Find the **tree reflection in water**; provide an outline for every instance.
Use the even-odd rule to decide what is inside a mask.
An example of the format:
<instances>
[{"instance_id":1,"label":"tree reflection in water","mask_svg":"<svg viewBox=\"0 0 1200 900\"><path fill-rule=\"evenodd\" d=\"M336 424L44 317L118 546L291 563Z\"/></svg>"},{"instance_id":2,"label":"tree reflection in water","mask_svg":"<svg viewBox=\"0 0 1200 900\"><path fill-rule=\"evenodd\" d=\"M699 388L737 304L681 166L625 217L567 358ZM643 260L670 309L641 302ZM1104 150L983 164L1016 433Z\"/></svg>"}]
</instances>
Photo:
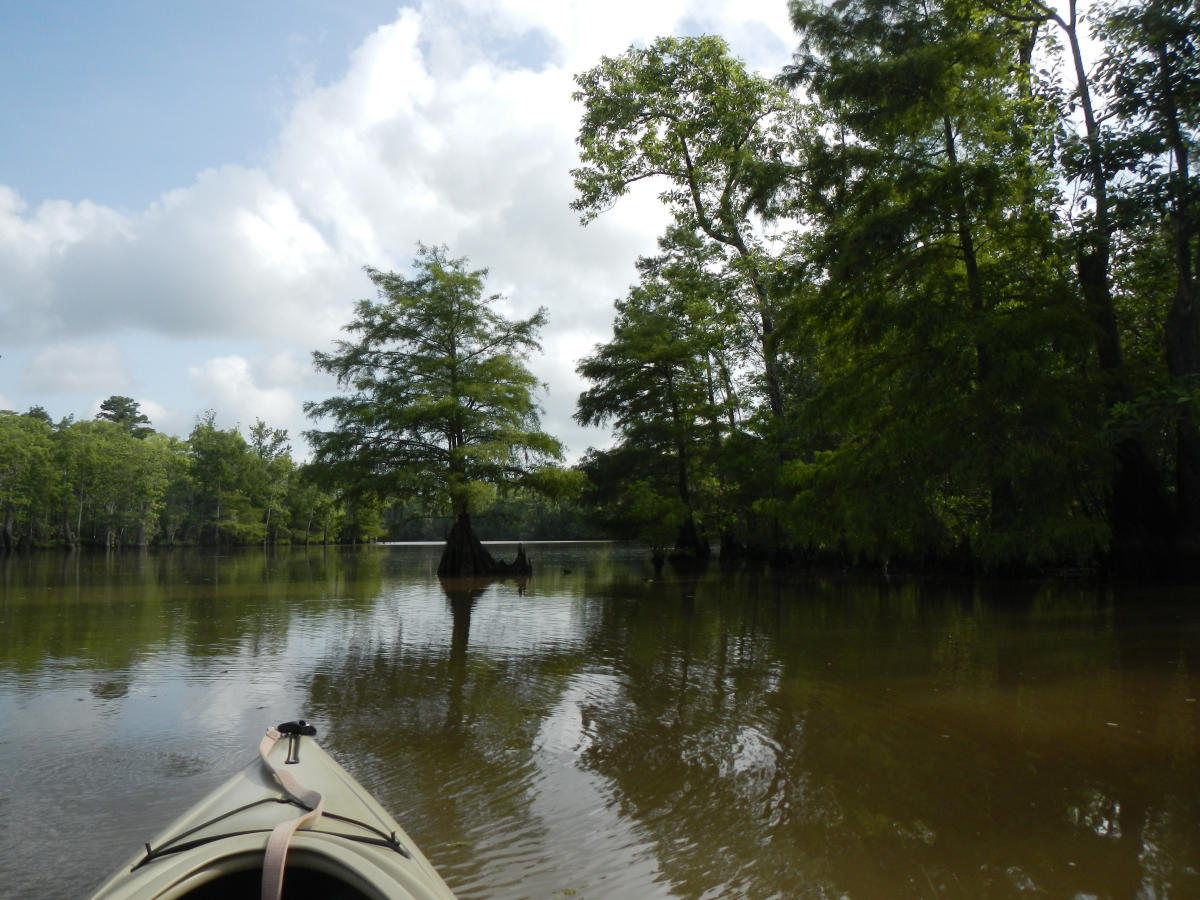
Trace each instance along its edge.
<instances>
[{"instance_id":1,"label":"tree reflection in water","mask_svg":"<svg viewBox=\"0 0 1200 900\"><path fill-rule=\"evenodd\" d=\"M567 648L536 654L469 654L472 614L477 603L489 590L522 591L522 581L457 580L441 582L451 626L448 642L435 644L382 641L324 667L312 682L311 698L314 714L337 724L328 741L335 752L343 746L357 773L399 816L420 846L438 861L441 872L467 897L473 884L480 885L480 896L505 896L505 890L520 891L521 873L502 872L506 862L544 846L550 826L531 811L537 789L536 736L540 724L557 701L566 674L583 666L578 650Z\"/></svg>"},{"instance_id":2,"label":"tree reflection in water","mask_svg":"<svg viewBox=\"0 0 1200 900\"><path fill-rule=\"evenodd\" d=\"M1187 896L1197 891L1197 804L1195 707L1184 696L1160 697L1131 687L1132 672L1108 668L1122 641L1112 629L1063 628L1079 611L1052 603L1034 610L1033 599L998 607L984 599L880 588L853 596L817 596L798 603L791 589L772 595L758 582L697 583L694 599L670 586L623 612L623 698L588 711L597 736L585 762L611 779L628 808L657 833L664 866L686 897L719 882L737 896L1006 896L1030 888L1058 896ZM1195 626L1154 651L1175 655L1191 673L1196 661ZM1073 813L1072 795L1092 797L1091 815ZM1128 627L1121 632L1144 648L1146 635Z\"/></svg>"},{"instance_id":3,"label":"tree reflection in water","mask_svg":"<svg viewBox=\"0 0 1200 900\"><path fill-rule=\"evenodd\" d=\"M355 758L356 772L385 793L464 896L535 896L565 886L595 896L621 896L636 869L641 896L849 897L1014 896L1178 897L1200 894L1196 706L1196 627L1183 631L1117 623L1113 596L1033 588L996 597L980 590L818 582L721 573L590 583L572 599L563 579L532 583L517 607L516 584L444 585L450 632L447 641L378 641L320 669L311 686L314 710L335 723L332 740ZM499 608L530 616L506 627L538 631L537 609L565 603L580 616L569 641L532 641L516 650L472 641L473 614L487 607L488 628L504 630ZM1173 658L1177 676L1166 693L1159 679L1164 658ZM582 792L577 803L550 795L565 785Z\"/></svg>"}]
</instances>

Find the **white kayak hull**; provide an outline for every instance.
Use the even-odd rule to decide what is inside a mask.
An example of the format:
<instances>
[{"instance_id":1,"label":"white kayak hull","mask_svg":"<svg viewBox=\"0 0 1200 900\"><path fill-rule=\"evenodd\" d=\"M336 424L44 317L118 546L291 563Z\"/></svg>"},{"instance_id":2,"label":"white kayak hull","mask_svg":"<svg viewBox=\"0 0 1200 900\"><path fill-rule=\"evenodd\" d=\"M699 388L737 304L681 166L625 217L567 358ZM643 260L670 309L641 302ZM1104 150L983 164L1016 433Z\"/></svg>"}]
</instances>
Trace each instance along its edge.
<instances>
[{"instance_id":1,"label":"white kayak hull","mask_svg":"<svg viewBox=\"0 0 1200 900\"><path fill-rule=\"evenodd\" d=\"M283 900L317 898L364 900L454 900L452 892L412 841L380 804L308 735L295 734L279 740L268 752L267 762L255 761L196 805L149 844L91 896L95 900L195 900L258 897L267 842L272 829L307 812L280 785L270 766L284 770L306 789L324 796L324 812L315 822L296 831L288 845L283 884Z\"/></svg>"}]
</instances>

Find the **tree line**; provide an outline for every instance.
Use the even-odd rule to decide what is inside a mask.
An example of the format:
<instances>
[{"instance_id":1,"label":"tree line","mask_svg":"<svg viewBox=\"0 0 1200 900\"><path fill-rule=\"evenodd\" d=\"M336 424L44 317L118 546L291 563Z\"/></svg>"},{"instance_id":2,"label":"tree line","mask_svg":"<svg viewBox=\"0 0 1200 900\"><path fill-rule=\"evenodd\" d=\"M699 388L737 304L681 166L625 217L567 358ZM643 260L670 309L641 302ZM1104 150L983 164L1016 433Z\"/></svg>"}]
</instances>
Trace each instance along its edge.
<instances>
[{"instance_id":1,"label":"tree line","mask_svg":"<svg viewBox=\"0 0 1200 900\"><path fill-rule=\"evenodd\" d=\"M218 428L213 410L200 415L186 440L156 432L133 398L111 396L94 420L55 420L40 406L21 414L0 410L0 550L55 546L124 547L138 546L356 543L378 540L444 540L451 517L447 511L410 494L397 499L344 490L316 465L294 460L287 430L272 428L259 419L244 436L238 428ZM596 536L597 532L568 502L554 502L515 492L492 502L479 518L488 537L524 536L528 539Z\"/></svg>"},{"instance_id":2,"label":"tree line","mask_svg":"<svg viewBox=\"0 0 1200 900\"><path fill-rule=\"evenodd\" d=\"M218 429L211 411L200 417L186 440L156 432L133 399L115 395L104 402L96 419L54 421L40 406L23 413L0 411L0 546L10 549L46 545L127 546L191 543L220 544L331 540L335 537L368 537L376 525L339 505L334 494L318 485L291 457L286 433L258 421L245 438L238 429Z\"/></svg>"},{"instance_id":3,"label":"tree line","mask_svg":"<svg viewBox=\"0 0 1200 900\"><path fill-rule=\"evenodd\" d=\"M799 40L793 63L773 79L751 73L718 36L664 38L608 58L576 77L581 114L575 207L586 225L642 182L655 185L672 218L655 255L637 261L638 280L617 303L612 337L580 361L579 423L613 427L616 444L593 451L565 479L557 441L540 431L526 355L535 349L545 312L514 322L491 313L483 276L438 248L422 247L411 277L369 270L380 300L360 302L347 339L314 362L337 378L344 394L308 408L333 426L311 432L316 460L357 491L439 493L463 528L447 542L469 573L490 571L468 524L490 489L582 490L582 505L613 534L643 539L682 560L758 558L995 572L1066 566L1161 572L1200 561L1200 302L1195 281L1200 255L1197 184L1190 171L1200 117L1200 11L1179 0L1098 3L1085 23L1072 0L1064 14L1038 0L794 0L789 7ZM1100 47L1097 65L1083 58L1088 28Z\"/></svg>"}]
</instances>

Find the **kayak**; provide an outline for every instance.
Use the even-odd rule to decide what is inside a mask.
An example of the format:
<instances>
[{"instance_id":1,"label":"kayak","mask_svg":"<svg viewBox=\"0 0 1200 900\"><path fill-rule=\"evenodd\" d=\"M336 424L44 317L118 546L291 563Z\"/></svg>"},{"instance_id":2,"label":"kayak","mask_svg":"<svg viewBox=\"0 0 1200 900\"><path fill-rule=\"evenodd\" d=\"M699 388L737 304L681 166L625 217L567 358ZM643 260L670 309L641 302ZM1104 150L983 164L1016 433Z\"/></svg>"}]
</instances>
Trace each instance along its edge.
<instances>
[{"instance_id":1,"label":"kayak","mask_svg":"<svg viewBox=\"0 0 1200 900\"><path fill-rule=\"evenodd\" d=\"M299 900L454 900L454 895L426 858L382 806L315 741L316 728L302 720L269 729L260 746L259 758L196 805L135 856L93 894L91 900L234 900L240 898Z\"/></svg>"}]
</instances>

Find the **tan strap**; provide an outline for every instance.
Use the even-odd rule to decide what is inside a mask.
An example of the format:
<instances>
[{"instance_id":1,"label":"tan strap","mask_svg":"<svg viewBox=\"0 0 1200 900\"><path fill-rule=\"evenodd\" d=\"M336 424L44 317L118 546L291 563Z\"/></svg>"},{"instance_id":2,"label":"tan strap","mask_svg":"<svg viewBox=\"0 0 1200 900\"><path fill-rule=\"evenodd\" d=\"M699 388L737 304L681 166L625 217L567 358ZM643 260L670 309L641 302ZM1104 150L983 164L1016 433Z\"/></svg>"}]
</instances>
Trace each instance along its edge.
<instances>
[{"instance_id":1,"label":"tan strap","mask_svg":"<svg viewBox=\"0 0 1200 900\"><path fill-rule=\"evenodd\" d=\"M281 823L274 828L268 840L264 858L261 891L261 900L280 900L287 853L291 838L298 829L311 826L323 814L324 798L319 792L307 789L300 785L288 771L271 763L268 757L271 750L282 735L276 728L268 730L261 742L259 750L261 758L285 792L309 810L298 817Z\"/></svg>"}]
</instances>

